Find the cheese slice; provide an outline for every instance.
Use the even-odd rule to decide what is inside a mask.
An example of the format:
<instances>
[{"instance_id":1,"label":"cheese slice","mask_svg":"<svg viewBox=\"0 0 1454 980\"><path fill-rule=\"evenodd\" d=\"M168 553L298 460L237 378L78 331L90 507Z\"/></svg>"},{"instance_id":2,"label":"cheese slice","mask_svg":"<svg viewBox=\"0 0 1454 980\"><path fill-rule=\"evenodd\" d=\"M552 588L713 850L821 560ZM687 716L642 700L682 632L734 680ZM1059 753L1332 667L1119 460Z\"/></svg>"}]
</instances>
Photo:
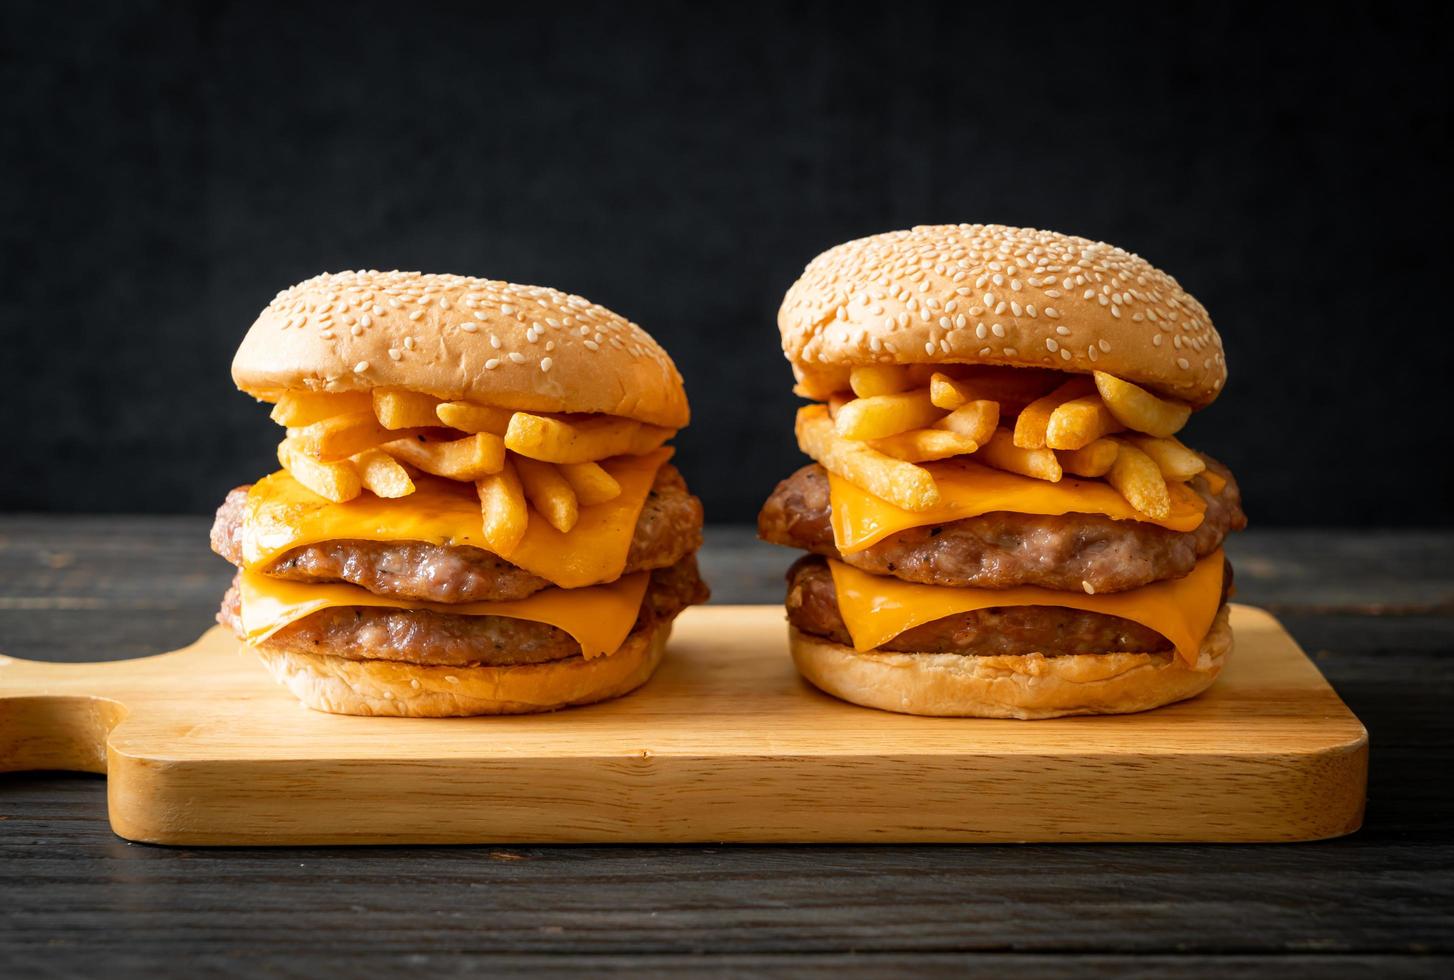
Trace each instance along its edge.
<instances>
[{"instance_id":1,"label":"cheese slice","mask_svg":"<svg viewBox=\"0 0 1454 980\"><path fill-rule=\"evenodd\" d=\"M1013 606L1057 606L1116 616L1144 625L1166 637L1189 665L1196 665L1201 645L1221 605L1224 556L1220 549L1199 561L1185 578L1159 582L1126 592L1091 595L1024 586L1001 590L924 585L871 574L834 560L829 561L841 615L859 653L875 649L909 629L953 615L989 608Z\"/></svg>"},{"instance_id":2,"label":"cheese slice","mask_svg":"<svg viewBox=\"0 0 1454 980\"><path fill-rule=\"evenodd\" d=\"M521 600L472 602L456 604L425 603L380 596L354 585L304 583L271 578L256 572L242 571L239 582L242 625L246 642L252 646L263 641L285 626L327 608L367 606L406 609L425 609L450 615L497 616L546 623L563 630L579 642L586 659L615 652L627 638L637 618L651 573L637 572L604 585L578 589L545 589Z\"/></svg>"},{"instance_id":3,"label":"cheese slice","mask_svg":"<svg viewBox=\"0 0 1454 980\"><path fill-rule=\"evenodd\" d=\"M843 555L861 551L892 535L914 527L941 524L998 511L1043 515L1074 513L1099 514L1115 519L1155 523L1174 531L1191 531L1201 524L1207 504L1184 484L1168 483L1173 508L1166 519L1157 521L1135 510L1120 493L1104 482L1067 478L1055 483L1018 475L963 459L924 464L934 477L942 502L928 512L907 511L879 498L836 475L829 472L831 517L836 546Z\"/></svg>"},{"instance_id":4,"label":"cheese slice","mask_svg":"<svg viewBox=\"0 0 1454 980\"><path fill-rule=\"evenodd\" d=\"M481 506L473 483L417 476L415 494L390 500L367 493L344 503L333 503L308 490L282 470L258 481L249 492L244 510L241 542L245 569L260 570L289 549L329 540L418 541L439 545L488 548L483 538ZM600 464L621 485L621 493L611 501L580 508L578 521L569 533L558 532L541 515L532 512L523 538L511 553L500 557L563 588L578 588L615 580L623 571L639 515L660 467L670 458L674 450L665 446L645 455L611 457Z\"/></svg>"}]
</instances>

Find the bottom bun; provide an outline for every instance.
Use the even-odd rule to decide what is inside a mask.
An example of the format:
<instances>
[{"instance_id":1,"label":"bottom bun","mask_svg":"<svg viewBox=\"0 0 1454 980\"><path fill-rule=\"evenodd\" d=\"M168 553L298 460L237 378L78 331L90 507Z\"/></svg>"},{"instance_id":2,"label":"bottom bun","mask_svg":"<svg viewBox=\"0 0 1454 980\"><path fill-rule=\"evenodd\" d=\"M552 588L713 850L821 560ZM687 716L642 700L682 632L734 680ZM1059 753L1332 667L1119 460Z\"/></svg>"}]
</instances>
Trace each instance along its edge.
<instances>
[{"instance_id":1,"label":"bottom bun","mask_svg":"<svg viewBox=\"0 0 1454 980\"><path fill-rule=\"evenodd\" d=\"M256 649L270 672L309 708L337 714L381 716L438 717L545 712L609 699L628 693L647 681L661 661L671 629L671 620L661 620L652 629L636 631L615 653L586 660L582 657L531 665L462 667L425 666L385 660L352 660L328 655L306 654L260 646Z\"/></svg>"},{"instance_id":2,"label":"bottom bun","mask_svg":"<svg viewBox=\"0 0 1454 980\"><path fill-rule=\"evenodd\" d=\"M856 652L851 648L789 627L790 648L798 669L807 680L825 692L855 704L915 715L1032 719L1091 714L1116 714L1143 711L1195 696L1209 687L1220 673L1234 645L1227 606L1223 604L1203 642L1194 668L1174 654L1122 652L1070 655L970 656L944 653Z\"/></svg>"}]
</instances>

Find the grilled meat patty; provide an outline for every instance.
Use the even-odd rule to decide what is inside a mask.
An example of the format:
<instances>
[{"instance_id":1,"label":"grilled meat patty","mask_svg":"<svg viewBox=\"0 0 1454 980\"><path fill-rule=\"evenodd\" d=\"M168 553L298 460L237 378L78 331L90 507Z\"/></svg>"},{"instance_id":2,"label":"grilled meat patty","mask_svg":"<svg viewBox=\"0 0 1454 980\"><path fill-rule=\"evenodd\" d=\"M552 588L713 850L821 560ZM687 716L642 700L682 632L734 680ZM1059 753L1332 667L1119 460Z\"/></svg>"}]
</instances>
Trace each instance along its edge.
<instances>
[{"instance_id":1,"label":"grilled meat patty","mask_svg":"<svg viewBox=\"0 0 1454 980\"><path fill-rule=\"evenodd\" d=\"M1157 631L1123 618L1062 607L1038 606L992 607L942 618L905 631L878 649L914 653L951 653L980 656L1014 656L1038 653L1048 655L1170 651L1173 645ZM839 610L833 578L824 558L809 555L796 562L788 572L787 612L790 623L801 631L852 647L852 640ZM1223 583L1224 603L1232 582L1231 566L1227 563Z\"/></svg>"},{"instance_id":2,"label":"grilled meat patty","mask_svg":"<svg viewBox=\"0 0 1454 980\"><path fill-rule=\"evenodd\" d=\"M284 553L261 572L271 577L308 582L348 582L380 595L413 600L446 603L521 599L552 585L549 581L518 567L488 551L470 546L445 546L415 541L336 540L301 546ZM700 501L688 492L680 473L668 463L659 470L637 522L623 574L669 567L700 549L703 517ZM217 513L210 537L213 550L237 567L242 565L241 532L244 506L249 486L241 486L231 491Z\"/></svg>"},{"instance_id":3,"label":"grilled meat patty","mask_svg":"<svg viewBox=\"0 0 1454 980\"><path fill-rule=\"evenodd\" d=\"M291 652L327 655L356 660L387 660L434 666L504 666L540 663L580 656L582 648L569 633L545 623L495 616L452 615L431 610L360 606L329 608L300 619L270 636L263 645ZM707 601L709 591L698 574L695 556L690 555L670 567L653 570L633 632L650 629L663 620L671 620L687 606ZM224 598L217 620L242 637L240 599L236 582Z\"/></svg>"},{"instance_id":4,"label":"grilled meat patty","mask_svg":"<svg viewBox=\"0 0 1454 980\"><path fill-rule=\"evenodd\" d=\"M1221 494L1213 494L1204 478L1194 478L1188 486L1208 503L1203 523L1194 531L1182 533L1139 521L1118 521L1101 515L1073 514L1051 516L996 512L944 524L908 529L852 555L840 555L835 546L830 521L829 485L826 472L817 463L804 467L779 484L759 514L758 531L764 540L839 559L866 571L918 583L957 587L1004 588L1027 584L1065 591L1118 592L1187 574L1200 558L1218 549L1228 532L1246 527L1237 485L1225 468L1214 462L1209 465L1228 481Z\"/></svg>"}]
</instances>

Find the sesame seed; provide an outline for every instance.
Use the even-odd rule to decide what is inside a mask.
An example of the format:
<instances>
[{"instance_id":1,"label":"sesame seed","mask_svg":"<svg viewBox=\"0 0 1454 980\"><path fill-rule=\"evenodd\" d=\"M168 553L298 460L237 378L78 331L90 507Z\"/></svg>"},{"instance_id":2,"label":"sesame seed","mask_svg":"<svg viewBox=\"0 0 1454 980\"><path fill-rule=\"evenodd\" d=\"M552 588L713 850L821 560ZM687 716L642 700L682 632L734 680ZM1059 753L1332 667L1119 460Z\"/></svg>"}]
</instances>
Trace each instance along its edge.
<instances>
[{"instance_id":1,"label":"sesame seed","mask_svg":"<svg viewBox=\"0 0 1454 980\"><path fill-rule=\"evenodd\" d=\"M1053 353L1059 349L1059 343L1053 338L1045 338L1045 345L1047 350Z\"/></svg>"},{"instance_id":2,"label":"sesame seed","mask_svg":"<svg viewBox=\"0 0 1454 980\"><path fill-rule=\"evenodd\" d=\"M464 321L459 324L461 330L468 333L476 333L479 329L477 324L471 321Z\"/></svg>"},{"instance_id":3,"label":"sesame seed","mask_svg":"<svg viewBox=\"0 0 1454 980\"><path fill-rule=\"evenodd\" d=\"M587 340L583 342L583 346L592 351L599 351L599 344L592 340Z\"/></svg>"},{"instance_id":4,"label":"sesame seed","mask_svg":"<svg viewBox=\"0 0 1454 980\"><path fill-rule=\"evenodd\" d=\"M487 370L493 370L499 366L500 362L499 358L489 358L484 363L484 368Z\"/></svg>"},{"instance_id":5,"label":"sesame seed","mask_svg":"<svg viewBox=\"0 0 1454 980\"><path fill-rule=\"evenodd\" d=\"M353 367L353 372L357 374L361 374L369 370L370 364L367 360L363 360L356 363Z\"/></svg>"},{"instance_id":6,"label":"sesame seed","mask_svg":"<svg viewBox=\"0 0 1454 980\"><path fill-rule=\"evenodd\" d=\"M401 360L403 352L396 348L390 348L387 352L390 358L395 361Z\"/></svg>"},{"instance_id":7,"label":"sesame seed","mask_svg":"<svg viewBox=\"0 0 1454 980\"><path fill-rule=\"evenodd\" d=\"M410 321L418 321L423 315L423 309L416 309L410 312L409 317Z\"/></svg>"},{"instance_id":8,"label":"sesame seed","mask_svg":"<svg viewBox=\"0 0 1454 980\"><path fill-rule=\"evenodd\" d=\"M1176 359L1177 366L1184 370L1188 370L1190 366L1189 361L1184 357L1180 357Z\"/></svg>"},{"instance_id":9,"label":"sesame seed","mask_svg":"<svg viewBox=\"0 0 1454 980\"><path fill-rule=\"evenodd\" d=\"M521 364L526 361L526 357L518 352L509 352L507 355L510 361L516 364Z\"/></svg>"},{"instance_id":10,"label":"sesame seed","mask_svg":"<svg viewBox=\"0 0 1454 980\"><path fill-rule=\"evenodd\" d=\"M540 370L543 372L549 372L553 364L553 358L546 356L540 360Z\"/></svg>"}]
</instances>

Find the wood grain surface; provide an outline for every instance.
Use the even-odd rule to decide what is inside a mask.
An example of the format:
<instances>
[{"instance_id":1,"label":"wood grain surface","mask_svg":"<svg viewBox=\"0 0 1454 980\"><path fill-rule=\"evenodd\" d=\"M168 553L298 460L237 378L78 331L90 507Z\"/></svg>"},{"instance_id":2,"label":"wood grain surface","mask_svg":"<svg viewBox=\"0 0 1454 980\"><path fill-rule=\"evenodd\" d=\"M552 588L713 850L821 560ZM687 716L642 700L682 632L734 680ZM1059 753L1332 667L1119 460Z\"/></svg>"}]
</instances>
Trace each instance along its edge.
<instances>
[{"instance_id":1,"label":"wood grain surface","mask_svg":"<svg viewBox=\"0 0 1454 980\"><path fill-rule=\"evenodd\" d=\"M1454 967L1454 788L1442 774L1454 760L1454 532L1362 533L1312 531L1246 532L1228 543L1242 601L1273 608L1372 734L1368 809L1363 829L1348 838L1296 845L657 846L158 848L118 840L105 822L105 779L61 772L0 775L0 959L10 976L148 975L181 965L205 975L350 976L391 973L682 976L877 976L906 972L937 976L1446 976ZM205 518L0 518L0 648L15 656L73 662L146 655L183 646L209 624L230 569L205 550ZM710 528L702 564L719 600L768 603L779 598L789 553L755 543L746 529Z\"/></svg>"},{"instance_id":2,"label":"wood grain surface","mask_svg":"<svg viewBox=\"0 0 1454 980\"><path fill-rule=\"evenodd\" d=\"M1264 611L1234 605L1235 652L1217 685L1202 697L1143 714L1033 722L916 717L850 706L800 681L788 656L781 606L718 606L690 609L677 620L668 658L647 687L626 698L549 715L456 719L360 718L304 710L222 626L181 651L139 660L72 665L0 658L0 770L71 768L107 772L111 826L126 839L165 844L595 843L765 842L826 843L919 842L1298 841L1350 834L1362 820L1367 763L1367 734L1284 630Z\"/></svg>"}]
</instances>

